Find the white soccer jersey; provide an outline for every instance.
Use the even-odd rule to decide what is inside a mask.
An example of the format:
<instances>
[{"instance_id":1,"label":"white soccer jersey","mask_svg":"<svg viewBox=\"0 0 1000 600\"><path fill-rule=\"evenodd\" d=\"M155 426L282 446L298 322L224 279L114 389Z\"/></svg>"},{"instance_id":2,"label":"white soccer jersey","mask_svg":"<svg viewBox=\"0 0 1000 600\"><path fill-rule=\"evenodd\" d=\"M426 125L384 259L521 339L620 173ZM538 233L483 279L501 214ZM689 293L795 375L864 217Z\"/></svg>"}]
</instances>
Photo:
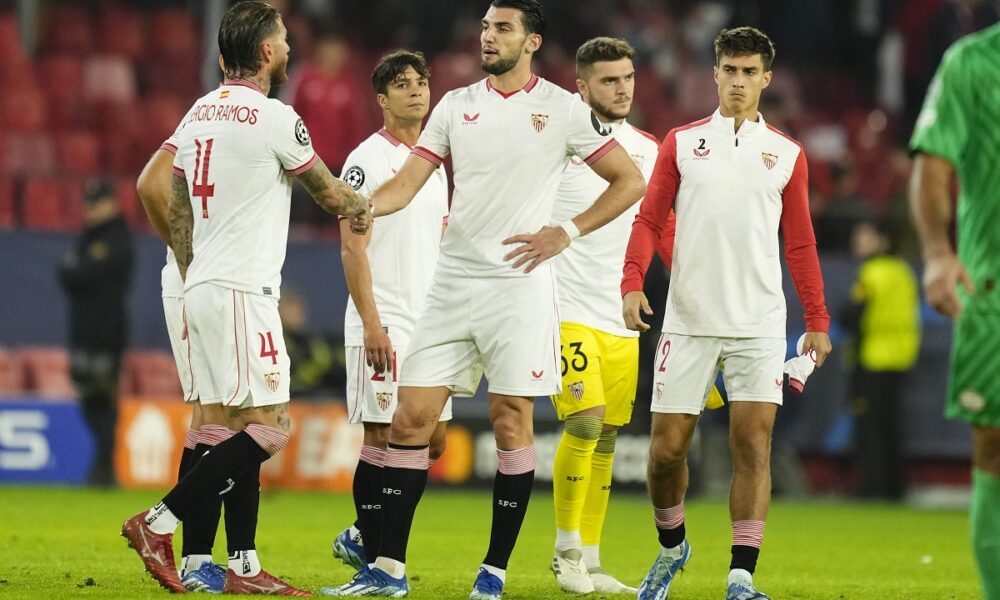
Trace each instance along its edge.
<instances>
[{"instance_id":1,"label":"white soccer jersey","mask_svg":"<svg viewBox=\"0 0 1000 600\"><path fill-rule=\"evenodd\" d=\"M803 149L797 142L767 125L763 119L743 122L738 133L734 133L734 119L723 117L718 110L710 117L670 131L662 144L652 178L634 225L626 257L622 293L642 289L642 279L654 247L668 239L666 253L672 250L671 279L662 331L693 336L732 337L785 337L786 308L782 285L779 227L783 235L786 259L805 311L808 331L826 331L828 324L816 246L808 208L807 165ZM669 230L668 215L672 206L676 211L676 237Z\"/></svg>"},{"instance_id":2,"label":"white soccer jersey","mask_svg":"<svg viewBox=\"0 0 1000 600\"><path fill-rule=\"evenodd\" d=\"M388 328L394 345L406 345L430 287L441 241L442 224L448 221L448 193L447 176L443 166L439 166L407 207L393 214L379 218L373 227L370 241L366 251L370 264L374 297L382 325ZM365 140L348 156L342 176L343 180L364 196L368 196L398 170L409 156L412 148L382 129ZM364 328L353 298L349 297L345 317L345 346L364 346Z\"/></svg>"},{"instance_id":3,"label":"white soccer jersey","mask_svg":"<svg viewBox=\"0 0 1000 600\"><path fill-rule=\"evenodd\" d=\"M639 333L627 329L622 316L619 286L627 244L635 216L641 204L637 202L615 219L598 230L577 239L555 259L561 321L577 323L614 335L626 337L638 337ZM609 184L577 158L573 157L563 173L550 223L554 225L572 218L588 209ZM626 123L603 124L606 129L611 129L612 135L630 155L648 183L653 170L659 145L653 136Z\"/></svg>"},{"instance_id":4,"label":"white soccer jersey","mask_svg":"<svg viewBox=\"0 0 1000 600\"><path fill-rule=\"evenodd\" d=\"M444 272L462 275L511 277L526 276L522 269L514 269L502 258L514 248L500 244L503 239L517 234L532 233L548 224L560 179L571 154L591 164L616 146L617 142L604 133L588 107L579 97L545 80L533 75L524 88L506 95L493 88L488 79L447 93L435 108L413 152L438 166L451 153L455 186L448 229L443 240L439 268Z\"/></svg>"},{"instance_id":5,"label":"white soccer jersey","mask_svg":"<svg viewBox=\"0 0 1000 600\"><path fill-rule=\"evenodd\" d=\"M291 107L267 97L252 84L241 80L225 83L196 102L185 118L174 163L175 173L186 177L194 215L193 248L194 256L185 280L185 291L206 282L248 293L279 297L280 273L286 253L292 177L311 168L318 160L303 122Z\"/></svg>"}]
</instances>

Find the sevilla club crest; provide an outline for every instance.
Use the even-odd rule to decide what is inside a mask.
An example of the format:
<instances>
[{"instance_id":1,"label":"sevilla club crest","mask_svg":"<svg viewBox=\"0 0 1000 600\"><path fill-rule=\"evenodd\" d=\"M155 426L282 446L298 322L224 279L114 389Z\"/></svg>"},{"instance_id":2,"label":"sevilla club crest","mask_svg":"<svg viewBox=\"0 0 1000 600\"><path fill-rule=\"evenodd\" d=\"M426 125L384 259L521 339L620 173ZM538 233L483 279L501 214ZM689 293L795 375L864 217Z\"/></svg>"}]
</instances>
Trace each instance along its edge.
<instances>
[{"instance_id":1,"label":"sevilla club crest","mask_svg":"<svg viewBox=\"0 0 1000 600\"><path fill-rule=\"evenodd\" d=\"M391 403L393 394L389 392L381 392L376 394L376 401L381 411L387 411Z\"/></svg>"},{"instance_id":2,"label":"sevilla club crest","mask_svg":"<svg viewBox=\"0 0 1000 600\"><path fill-rule=\"evenodd\" d=\"M280 376L280 372L272 372L264 374L264 379L266 384L268 388L272 393L277 392L279 386Z\"/></svg>"},{"instance_id":3,"label":"sevilla club crest","mask_svg":"<svg viewBox=\"0 0 1000 600\"><path fill-rule=\"evenodd\" d=\"M770 153L762 152L761 156L764 164L769 170L774 167L778 159L777 155Z\"/></svg>"},{"instance_id":4,"label":"sevilla club crest","mask_svg":"<svg viewBox=\"0 0 1000 600\"><path fill-rule=\"evenodd\" d=\"M545 128L547 124L549 119L549 115L545 114L531 114L531 122L533 127L537 132L541 132Z\"/></svg>"},{"instance_id":5,"label":"sevilla club crest","mask_svg":"<svg viewBox=\"0 0 1000 600\"><path fill-rule=\"evenodd\" d=\"M582 399L584 392L584 386L583 382L577 382L569 385L569 389L573 397L578 401Z\"/></svg>"}]
</instances>

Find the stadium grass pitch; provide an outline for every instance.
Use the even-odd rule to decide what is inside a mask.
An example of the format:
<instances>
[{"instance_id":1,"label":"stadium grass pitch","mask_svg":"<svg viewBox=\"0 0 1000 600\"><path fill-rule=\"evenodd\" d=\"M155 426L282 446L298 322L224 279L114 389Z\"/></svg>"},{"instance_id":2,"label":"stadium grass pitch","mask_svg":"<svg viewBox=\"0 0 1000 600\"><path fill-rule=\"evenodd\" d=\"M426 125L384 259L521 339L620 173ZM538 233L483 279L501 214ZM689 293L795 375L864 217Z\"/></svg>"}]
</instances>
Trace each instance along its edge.
<instances>
[{"instance_id":1,"label":"stadium grass pitch","mask_svg":"<svg viewBox=\"0 0 1000 600\"><path fill-rule=\"evenodd\" d=\"M968 541L966 513L953 511L923 511L891 505L819 502L776 502L771 510L755 582L776 600L834 599L867 600L969 600L980 597ZM162 598L168 595L146 575L137 556L118 535L124 519L160 499L157 491L104 491L72 488L4 486L0 488L0 598ZM414 600L466 598L487 544L490 521L489 494L431 488L419 508L409 549L408 571ZM307 492L264 492L257 546L266 570L310 591L349 580L353 571L331 557L332 537L354 519L350 496ZM723 599L729 557L730 531L726 503L694 500L686 507L689 537L693 545L693 559L671 588L672 600ZM552 495L536 490L509 569L505 600L571 599L559 590L549 568L554 540ZM638 585L658 551L648 501L640 495L613 495L604 536L602 556L605 569L629 584ZM216 560L225 561L224 531L218 532Z\"/></svg>"}]
</instances>

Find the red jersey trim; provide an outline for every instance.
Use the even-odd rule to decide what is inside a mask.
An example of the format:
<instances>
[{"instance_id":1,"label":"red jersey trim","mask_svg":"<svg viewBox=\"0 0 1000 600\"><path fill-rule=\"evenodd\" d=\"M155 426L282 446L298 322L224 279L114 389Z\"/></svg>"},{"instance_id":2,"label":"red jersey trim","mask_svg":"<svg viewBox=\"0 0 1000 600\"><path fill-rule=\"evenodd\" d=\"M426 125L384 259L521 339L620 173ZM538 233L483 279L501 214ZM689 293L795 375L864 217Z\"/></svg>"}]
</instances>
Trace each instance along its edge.
<instances>
[{"instance_id":1,"label":"red jersey trim","mask_svg":"<svg viewBox=\"0 0 1000 600\"><path fill-rule=\"evenodd\" d=\"M495 92L505 99L507 99L521 91L528 93L537 86L537 84L540 78L536 75L532 74L528 82L521 88L508 93L499 90L492 86L492 85L488 77L485 81L487 89Z\"/></svg>"},{"instance_id":2,"label":"red jersey trim","mask_svg":"<svg viewBox=\"0 0 1000 600\"><path fill-rule=\"evenodd\" d=\"M176 155L177 151L177 146L171 143L167 142L163 142L160 147L161 150L164 150L172 154Z\"/></svg>"},{"instance_id":3,"label":"red jersey trim","mask_svg":"<svg viewBox=\"0 0 1000 600\"><path fill-rule=\"evenodd\" d=\"M319 159L318 155L314 153L311 158L302 165L292 170L285 170L285 173L290 176L296 176L312 168L317 163Z\"/></svg>"},{"instance_id":4,"label":"red jersey trim","mask_svg":"<svg viewBox=\"0 0 1000 600\"><path fill-rule=\"evenodd\" d=\"M633 127L634 130L638 133L649 139L658 145L662 142L655 137L655 136L647 132L637 128Z\"/></svg>"},{"instance_id":5,"label":"red jersey trim","mask_svg":"<svg viewBox=\"0 0 1000 600\"><path fill-rule=\"evenodd\" d=\"M428 149L416 145L411 151L411 153L420 157L430 162L436 166L440 166L444 161L444 159Z\"/></svg>"},{"instance_id":6,"label":"red jersey trim","mask_svg":"<svg viewBox=\"0 0 1000 600\"><path fill-rule=\"evenodd\" d=\"M795 139L769 124L770 123L765 123L766 127L771 131L779 135L801 147L801 143Z\"/></svg>"},{"instance_id":7,"label":"red jersey trim","mask_svg":"<svg viewBox=\"0 0 1000 600\"><path fill-rule=\"evenodd\" d=\"M243 79L237 79L233 80L229 80L225 81L220 85L225 86L237 86L246 87L256 91L262 95L266 95L260 87L253 83L247 80Z\"/></svg>"},{"instance_id":8,"label":"red jersey trim","mask_svg":"<svg viewBox=\"0 0 1000 600\"><path fill-rule=\"evenodd\" d=\"M377 132L381 136L396 147L403 145L412 150L413 147L400 140L393 135L387 130L383 128Z\"/></svg>"},{"instance_id":9,"label":"red jersey trim","mask_svg":"<svg viewBox=\"0 0 1000 600\"><path fill-rule=\"evenodd\" d=\"M173 175L178 177L185 178L186 178L186 176L184 170L179 167L175 166L172 166L172 171Z\"/></svg>"},{"instance_id":10,"label":"red jersey trim","mask_svg":"<svg viewBox=\"0 0 1000 600\"><path fill-rule=\"evenodd\" d=\"M585 163L589 166L603 157L609 152L620 145L616 139L613 138L596 150L585 159Z\"/></svg>"}]
</instances>

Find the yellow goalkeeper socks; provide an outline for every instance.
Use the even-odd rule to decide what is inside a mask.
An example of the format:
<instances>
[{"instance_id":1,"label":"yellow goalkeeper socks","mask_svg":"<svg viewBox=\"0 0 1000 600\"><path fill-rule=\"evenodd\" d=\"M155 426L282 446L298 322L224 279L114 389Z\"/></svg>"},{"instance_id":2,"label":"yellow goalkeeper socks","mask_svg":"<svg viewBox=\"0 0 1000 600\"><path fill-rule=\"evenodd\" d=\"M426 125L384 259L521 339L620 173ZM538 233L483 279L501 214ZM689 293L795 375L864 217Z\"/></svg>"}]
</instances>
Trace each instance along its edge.
<instances>
[{"instance_id":1,"label":"yellow goalkeeper socks","mask_svg":"<svg viewBox=\"0 0 1000 600\"><path fill-rule=\"evenodd\" d=\"M556 450L553 467L553 491L556 523L557 529L561 532L579 532L581 517L591 477L592 459L602 428L602 418L594 416L572 415L566 419L564 430ZM559 550L569 549L556 547ZM566 535L559 536L565 539Z\"/></svg>"},{"instance_id":2,"label":"yellow goalkeeper socks","mask_svg":"<svg viewBox=\"0 0 1000 600\"><path fill-rule=\"evenodd\" d=\"M612 481L612 470L614 459L615 446L618 429L601 433L595 449L591 463L591 474L580 524L582 542L584 546L599 546L603 527L607 511ZM600 565L588 565L588 567Z\"/></svg>"}]
</instances>

